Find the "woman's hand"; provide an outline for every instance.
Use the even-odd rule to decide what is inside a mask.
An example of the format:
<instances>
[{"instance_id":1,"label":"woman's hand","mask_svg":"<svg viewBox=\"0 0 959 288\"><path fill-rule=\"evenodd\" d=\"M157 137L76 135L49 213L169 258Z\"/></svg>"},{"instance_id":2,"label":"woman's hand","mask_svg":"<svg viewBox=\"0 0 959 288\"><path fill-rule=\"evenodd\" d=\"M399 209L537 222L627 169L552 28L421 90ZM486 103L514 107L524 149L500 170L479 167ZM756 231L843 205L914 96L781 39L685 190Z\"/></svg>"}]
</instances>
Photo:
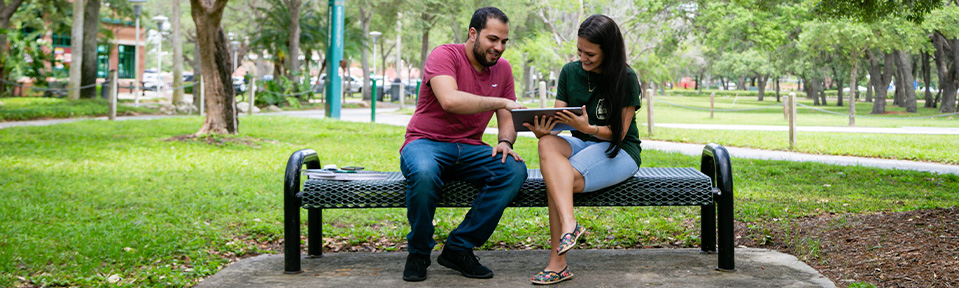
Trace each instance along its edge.
<instances>
[{"instance_id":1,"label":"woman's hand","mask_svg":"<svg viewBox=\"0 0 959 288\"><path fill-rule=\"evenodd\" d=\"M546 135L550 135L552 130L558 122L552 117L547 117L538 115L534 117L533 124L527 123L523 123L523 126L527 127L530 131L534 133L535 137L538 139Z\"/></svg>"},{"instance_id":2,"label":"woman's hand","mask_svg":"<svg viewBox=\"0 0 959 288\"><path fill-rule=\"evenodd\" d=\"M591 128L591 124L589 123L587 111L585 106L582 106L582 115L577 115L570 111L564 110L557 112L555 118L560 123L565 123L571 126L575 129L582 132L589 134L591 133L590 129L594 129L596 128Z\"/></svg>"}]
</instances>

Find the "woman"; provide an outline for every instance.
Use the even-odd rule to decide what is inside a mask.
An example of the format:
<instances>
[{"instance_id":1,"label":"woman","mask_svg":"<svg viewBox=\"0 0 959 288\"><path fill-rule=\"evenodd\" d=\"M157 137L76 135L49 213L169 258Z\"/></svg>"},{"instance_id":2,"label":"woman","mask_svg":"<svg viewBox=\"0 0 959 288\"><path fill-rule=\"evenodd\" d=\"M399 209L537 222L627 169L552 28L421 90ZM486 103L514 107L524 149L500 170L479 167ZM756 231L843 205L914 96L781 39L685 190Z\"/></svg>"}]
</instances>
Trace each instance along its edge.
<instances>
[{"instance_id":1,"label":"woman","mask_svg":"<svg viewBox=\"0 0 959 288\"><path fill-rule=\"evenodd\" d=\"M580 60L566 64L560 74L555 107L583 107L582 116L563 111L550 118L535 118L533 124L524 123L537 136L541 170L548 191L549 223L552 247L547 268L530 279L535 284L552 284L571 279L573 275L567 267L565 253L575 246L585 229L575 221L573 206L573 194L591 192L622 182L636 173L640 164L640 142L634 116L641 103L639 97L640 88L635 73L627 66L624 43L621 32L613 20L603 15L592 15L582 23L578 31L577 50ZM573 126L572 137L559 136L551 131L557 123L565 123Z\"/></svg>"}]
</instances>

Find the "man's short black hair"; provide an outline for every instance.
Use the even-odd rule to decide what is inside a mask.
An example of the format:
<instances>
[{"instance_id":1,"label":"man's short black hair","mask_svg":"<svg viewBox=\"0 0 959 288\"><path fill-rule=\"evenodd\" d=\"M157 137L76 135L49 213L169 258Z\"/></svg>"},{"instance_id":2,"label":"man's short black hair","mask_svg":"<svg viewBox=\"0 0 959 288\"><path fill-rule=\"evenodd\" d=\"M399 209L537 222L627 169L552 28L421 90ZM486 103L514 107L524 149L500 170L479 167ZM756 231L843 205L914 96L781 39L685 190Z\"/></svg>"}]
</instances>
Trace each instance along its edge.
<instances>
[{"instance_id":1,"label":"man's short black hair","mask_svg":"<svg viewBox=\"0 0 959 288\"><path fill-rule=\"evenodd\" d=\"M504 24L508 24L509 20L505 13L499 9L494 7L483 7L475 11L471 19L470 23L469 28L474 28L478 33L486 27L487 21L490 18L494 18L504 23Z\"/></svg>"}]
</instances>

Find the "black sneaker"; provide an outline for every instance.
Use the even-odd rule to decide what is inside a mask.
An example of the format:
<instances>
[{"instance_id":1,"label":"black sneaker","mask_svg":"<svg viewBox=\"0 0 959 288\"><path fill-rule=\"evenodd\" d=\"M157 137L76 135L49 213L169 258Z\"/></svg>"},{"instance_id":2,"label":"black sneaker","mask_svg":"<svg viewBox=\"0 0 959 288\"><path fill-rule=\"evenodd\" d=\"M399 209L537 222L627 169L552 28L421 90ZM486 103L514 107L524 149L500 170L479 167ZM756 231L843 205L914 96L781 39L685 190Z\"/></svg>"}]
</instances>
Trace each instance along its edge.
<instances>
[{"instance_id":1,"label":"black sneaker","mask_svg":"<svg viewBox=\"0 0 959 288\"><path fill-rule=\"evenodd\" d=\"M489 269L478 262L478 257L474 255L472 249L460 250L456 250L448 248L444 248L442 253L438 258L438 263L443 266L460 272L464 276L471 278L480 278L484 279L493 277L494 273Z\"/></svg>"},{"instance_id":2,"label":"black sneaker","mask_svg":"<svg viewBox=\"0 0 959 288\"><path fill-rule=\"evenodd\" d=\"M403 276L403 280L408 281L424 281L427 277L427 268L431 263L430 256L421 254L409 253L405 266Z\"/></svg>"}]
</instances>

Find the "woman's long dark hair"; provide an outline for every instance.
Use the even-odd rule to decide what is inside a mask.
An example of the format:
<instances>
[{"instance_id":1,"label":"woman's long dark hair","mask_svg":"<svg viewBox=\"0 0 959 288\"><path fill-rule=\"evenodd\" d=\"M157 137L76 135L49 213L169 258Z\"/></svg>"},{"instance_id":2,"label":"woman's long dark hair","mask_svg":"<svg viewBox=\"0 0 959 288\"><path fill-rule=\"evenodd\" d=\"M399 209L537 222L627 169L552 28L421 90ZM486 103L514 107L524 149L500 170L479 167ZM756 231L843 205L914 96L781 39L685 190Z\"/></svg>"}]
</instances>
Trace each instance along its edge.
<instances>
[{"instance_id":1,"label":"woman's long dark hair","mask_svg":"<svg viewBox=\"0 0 959 288\"><path fill-rule=\"evenodd\" d=\"M608 112L606 121L612 132L611 144L606 152L609 158L613 158L620 152L623 136L623 120L625 116L623 111L628 99L633 93L629 84L627 71L628 67L623 37L617 24L610 18L604 15L597 14L589 17L579 26L578 37L582 37L588 41L599 45L603 54L601 77L597 86L597 95L603 98Z\"/></svg>"}]
</instances>

